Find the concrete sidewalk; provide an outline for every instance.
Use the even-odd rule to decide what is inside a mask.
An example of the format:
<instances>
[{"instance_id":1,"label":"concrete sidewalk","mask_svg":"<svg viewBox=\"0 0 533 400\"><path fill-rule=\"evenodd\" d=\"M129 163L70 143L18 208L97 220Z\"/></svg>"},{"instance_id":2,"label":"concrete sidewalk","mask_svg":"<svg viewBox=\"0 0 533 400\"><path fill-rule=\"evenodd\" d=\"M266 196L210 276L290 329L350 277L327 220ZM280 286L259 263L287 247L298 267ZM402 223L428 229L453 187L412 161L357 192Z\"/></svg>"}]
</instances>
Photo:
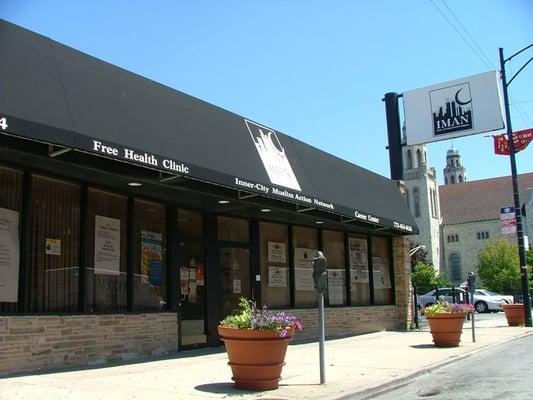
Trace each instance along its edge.
<instances>
[{"instance_id":1,"label":"concrete sidewalk","mask_svg":"<svg viewBox=\"0 0 533 400\"><path fill-rule=\"evenodd\" d=\"M14 377L0 379L0 400L38 399L43 400L75 399L80 400L154 399L159 400L228 398L251 399L335 399L350 395L365 396L442 365L525 335L533 334L533 328L507 327L504 315L500 313L495 320L476 322L476 343L472 342L470 323L465 321L461 344L456 348L437 348L433 346L431 335L427 330L411 332L382 332L326 341L326 385L319 385L318 343L293 344L289 347L279 389L265 392L251 392L234 389L231 382L231 373L225 352L209 349L181 353L176 356L158 360L139 363L72 371Z\"/></svg>"}]
</instances>

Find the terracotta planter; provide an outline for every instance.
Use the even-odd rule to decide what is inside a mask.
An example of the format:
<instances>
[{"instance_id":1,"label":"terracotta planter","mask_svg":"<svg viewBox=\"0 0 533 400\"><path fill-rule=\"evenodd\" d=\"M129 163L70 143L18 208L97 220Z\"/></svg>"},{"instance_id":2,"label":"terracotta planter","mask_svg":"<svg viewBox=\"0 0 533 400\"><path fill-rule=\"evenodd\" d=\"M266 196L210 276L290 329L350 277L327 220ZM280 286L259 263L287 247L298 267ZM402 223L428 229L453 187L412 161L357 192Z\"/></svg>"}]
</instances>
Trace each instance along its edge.
<instances>
[{"instance_id":1,"label":"terracotta planter","mask_svg":"<svg viewBox=\"0 0 533 400\"><path fill-rule=\"evenodd\" d=\"M427 318L434 344L439 347L457 347L459 344L462 331L462 327L467 313L439 313L433 316L427 316Z\"/></svg>"},{"instance_id":2,"label":"terracotta planter","mask_svg":"<svg viewBox=\"0 0 533 400\"><path fill-rule=\"evenodd\" d=\"M237 388L257 390L268 390L278 388L287 347L294 334L294 329L289 330L287 337L281 337L277 331L255 330L229 328L218 326L218 332L225 345L229 360L228 364L232 368L233 379Z\"/></svg>"},{"instance_id":3,"label":"terracotta planter","mask_svg":"<svg viewBox=\"0 0 533 400\"><path fill-rule=\"evenodd\" d=\"M509 326L514 326L525 325L525 319L524 308L523 304L506 304L502 306Z\"/></svg>"}]
</instances>

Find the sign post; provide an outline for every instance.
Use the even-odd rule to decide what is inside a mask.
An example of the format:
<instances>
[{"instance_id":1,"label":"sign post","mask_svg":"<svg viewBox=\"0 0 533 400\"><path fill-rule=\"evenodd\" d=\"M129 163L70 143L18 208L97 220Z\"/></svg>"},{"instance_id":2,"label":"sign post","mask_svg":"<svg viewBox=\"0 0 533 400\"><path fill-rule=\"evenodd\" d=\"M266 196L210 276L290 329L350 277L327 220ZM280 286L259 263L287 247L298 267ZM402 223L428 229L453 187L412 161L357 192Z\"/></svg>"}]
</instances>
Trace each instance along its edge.
<instances>
[{"instance_id":1,"label":"sign post","mask_svg":"<svg viewBox=\"0 0 533 400\"><path fill-rule=\"evenodd\" d=\"M319 348L320 370L320 384L326 384L325 372L324 347L325 337L324 314L324 299L327 288L327 274L326 272L327 260L321 251L317 251L314 259L313 260L313 271L314 287L318 290L319 294L318 302L319 304Z\"/></svg>"},{"instance_id":2,"label":"sign post","mask_svg":"<svg viewBox=\"0 0 533 400\"><path fill-rule=\"evenodd\" d=\"M473 272L469 272L468 275L467 281L469 294L470 298L470 304L474 305L475 280L475 276ZM475 319L474 314L475 316L475 309L472 313L472 319L471 317L472 327L472 341L475 342Z\"/></svg>"},{"instance_id":3,"label":"sign post","mask_svg":"<svg viewBox=\"0 0 533 400\"><path fill-rule=\"evenodd\" d=\"M518 242L518 248L520 264L520 270L525 320L525 327L532 327L531 310L529 297L529 293L526 258L525 253L523 229L521 210L521 205L519 195L515 153L515 146L512 128L508 97L508 86L514 79L533 58L533 57L513 75L509 81L507 81L505 69L505 63L529 48L533 47L533 43L506 59L503 54L503 48L499 48L499 53L505 110L506 118L506 126L508 139L510 150L510 160L512 176L512 181L514 200L514 205L516 217L516 230Z\"/></svg>"}]
</instances>

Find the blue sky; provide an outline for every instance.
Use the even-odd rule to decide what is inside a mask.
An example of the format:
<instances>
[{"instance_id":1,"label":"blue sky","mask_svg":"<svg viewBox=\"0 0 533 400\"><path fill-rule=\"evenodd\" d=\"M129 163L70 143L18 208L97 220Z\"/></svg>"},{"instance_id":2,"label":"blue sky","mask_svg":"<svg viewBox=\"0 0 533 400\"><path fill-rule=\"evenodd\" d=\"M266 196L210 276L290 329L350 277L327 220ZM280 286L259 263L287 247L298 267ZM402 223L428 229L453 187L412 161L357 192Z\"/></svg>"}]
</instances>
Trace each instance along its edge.
<instances>
[{"instance_id":1,"label":"blue sky","mask_svg":"<svg viewBox=\"0 0 533 400\"><path fill-rule=\"evenodd\" d=\"M230 1L108 1L0 0L0 17L104 60L264 124L384 176L389 176L385 114L381 99L387 91L401 92L499 68L498 48L503 47L507 57L533 42L533 0L461 0L373 1ZM509 157L493 155L492 138L477 135L453 140L453 144L460 152L470 180L510 175ZM511 114L514 131L533 127L533 62L511 84ZM452 144L448 141L428 145L429 164L436 167L441 184L446 151ZM533 172L533 143L524 151L517 154L518 173ZM533 54L533 47L507 64L508 77L518 70ZM452 22L464 41L447 20Z\"/></svg>"}]
</instances>

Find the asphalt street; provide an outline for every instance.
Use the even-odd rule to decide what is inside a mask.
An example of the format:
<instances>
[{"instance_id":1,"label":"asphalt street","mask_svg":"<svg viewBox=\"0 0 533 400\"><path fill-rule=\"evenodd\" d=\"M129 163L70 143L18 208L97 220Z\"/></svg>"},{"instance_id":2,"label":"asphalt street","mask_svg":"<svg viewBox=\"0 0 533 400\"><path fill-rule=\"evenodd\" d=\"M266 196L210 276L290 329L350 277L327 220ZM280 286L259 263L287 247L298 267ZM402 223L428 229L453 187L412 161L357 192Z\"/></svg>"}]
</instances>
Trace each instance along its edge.
<instances>
[{"instance_id":1,"label":"asphalt street","mask_svg":"<svg viewBox=\"0 0 533 400\"><path fill-rule=\"evenodd\" d=\"M456 399L467 400L524 400L533 398L533 353L530 349L533 345L533 336L530 335L520 339L503 344L430 372L398 388L379 395L375 395L368 397L353 397L353 399L402 400L417 400L428 398L435 400Z\"/></svg>"}]
</instances>

